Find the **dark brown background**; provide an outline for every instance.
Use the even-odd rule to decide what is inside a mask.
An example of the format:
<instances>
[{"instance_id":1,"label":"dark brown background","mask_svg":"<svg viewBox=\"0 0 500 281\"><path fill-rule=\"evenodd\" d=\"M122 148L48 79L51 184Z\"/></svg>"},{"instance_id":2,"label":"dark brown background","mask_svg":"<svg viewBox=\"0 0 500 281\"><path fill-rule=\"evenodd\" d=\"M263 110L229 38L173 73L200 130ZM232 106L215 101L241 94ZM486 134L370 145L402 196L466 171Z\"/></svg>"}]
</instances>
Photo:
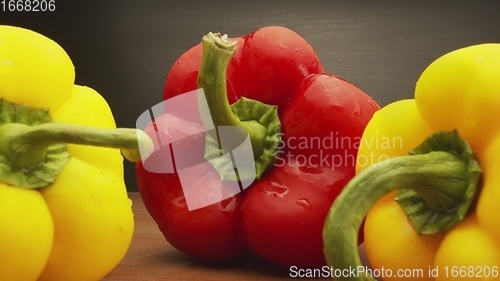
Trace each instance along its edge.
<instances>
[{"instance_id":1,"label":"dark brown background","mask_svg":"<svg viewBox=\"0 0 500 281\"><path fill-rule=\"evenodd\" d=\"M241 36L265 25L281 25L291 28L304 37L315 48L327 71L341 76L354 83L377 100L382 106L399 99L412 97L414 85L419 75L427 65L442 54L467 45L488 42L500 42L500 1L294 1L290 0L270 1L168 1L104 0L100 1L56 0L56 12L0 12L0 24L17 25L35 30L57 41L69 54L76 68L76 83L93 87L107 99L115 115L118 127L135 127L136 118L146 109L161 101L163 83L170 66L182 52L194 45L209 31L225 33L231 36ZM130 190L137 190L133 165L126 162L126 181Z\"/></svg>"}]
</instances>

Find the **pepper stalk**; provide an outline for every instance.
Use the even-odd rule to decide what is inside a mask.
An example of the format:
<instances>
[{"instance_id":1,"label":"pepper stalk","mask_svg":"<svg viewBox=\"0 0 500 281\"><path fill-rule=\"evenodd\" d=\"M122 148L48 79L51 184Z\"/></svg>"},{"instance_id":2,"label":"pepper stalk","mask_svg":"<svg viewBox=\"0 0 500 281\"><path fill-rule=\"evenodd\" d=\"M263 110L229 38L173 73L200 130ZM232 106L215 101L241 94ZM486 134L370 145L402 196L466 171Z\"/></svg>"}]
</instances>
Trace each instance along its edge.
<instances>
[{"instance_id":1,"label":"pepper stalk","mask_svg":"<svg viewBox=\"0 0 500 281\"><path fill-rule=\"evenodd\" d=\"M136 162L148 156L153 151L153 142L146 133L140 130L127 128L107 129L88 127L69 124L53 123L47 110L34 108L1 100L0 105L2 112L0 123L0 181L16 186L27 188L41 188L49 185L54 182L56 178L71 156L66 149L66 143L116 148L122 149L123 156L129 161Z\"/></svg>"},{"instance_id":2,"label":"pepper stalk","mask_svg":"<svg viewBox=\"0 0 500 281\"><path fill-rule=\"evenodd\" d=\"M481 170L469 145L460 137L456 131L435 133L411 152L409 156L404 156L392 158L384 162L380 162L362 171L351 180L334 203L328 214L323 231L324 249L326 260L329 265L337 269L356 268L362 265L359 255L357 241L357 235L364 218L372 205L385 195L395 190L399 190L396 200L405 212L418 234L432 234L445 231L464 219L472 206L480 185ZM376 280L365 271L361 276L340 276L338 280L362 281L369 281Z\"/></svg>"},{"instance_id":3,"label":"pepper stalk","mask_svg":"<svg viewBox=\"0 0 500 281\"><path fill-rule=\"evenodd\" d=\"M235 50L236 42L232 41L225 35L210 32L202 38L203 48L202 59L198 79L198 88L202 88L204 91L210 115L215 128L215 132L210 132L205 152L205 158L211 162L224 179L235 172L231 167L227 174L224 169L232 166L212 160L225 153L221 147L220 135L218 129L221 125L241 128L243 133L248 133L252 146L255 164L255 173L253 177L258 179L268 168L275 158L275 152L281 139L281 126L278 114L277 106L268 105L258 101L242 97L230 106L227 95L226 78L227 69ZM239 145L242 136L233 136L229 141L234 143L228 147Z\"/></svg>"}]
</instances>

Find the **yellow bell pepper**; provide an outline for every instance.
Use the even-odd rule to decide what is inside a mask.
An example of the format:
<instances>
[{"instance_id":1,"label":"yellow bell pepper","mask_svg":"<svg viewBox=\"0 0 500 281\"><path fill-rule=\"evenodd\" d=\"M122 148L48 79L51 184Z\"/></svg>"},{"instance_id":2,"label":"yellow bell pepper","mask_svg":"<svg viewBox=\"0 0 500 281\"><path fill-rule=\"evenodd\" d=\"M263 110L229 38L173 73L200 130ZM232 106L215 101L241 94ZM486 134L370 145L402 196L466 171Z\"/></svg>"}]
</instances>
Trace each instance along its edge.
<instances>
[{"instance_id":1,"label":"yellow bell pepper","mask_svg":"<svg viewBox=\"0 0 500 281\"><path fill-rule=\"evenodd\" d=\"M74 84L75 72L72 62L66 52L57 43L42 35L26 29L10 26L0 26L0 215L0 280L43 280L100 280L118 264L124 256L130 244L134 227L133 215L123 178L123 158L119 150L111 147L124 148L123 155L133 161L139 161L138 145L142 145L144 152L152 143L143 132L135 129L117 129L110 108L104 99L93 89Z\"/></svg>"},{"instance_id":2,"label":"yellow bell pepper","mask_svg":"<svg viewBox=\"0 0 500 281\"><path fill-rule=\"evenodd\" d=\"M373 276L385 281L400 280L500 280L500 222L496 216L500 210L500 123L496 122L500 107L500 43L476 45L456 50L442 56L429 65L418 79L415 90L415 99L398 101L383 108L374 115L362 137L358 157L357 175L332 207L324 229L325 253L330 265L340 268L356 268L356 272L337 280L373 280ZM452 159L438 159L428 151L405 156L416 147L419 151L423 146L442 141L435 138L444 135L453 138L461 137L470 148L476 160ZM366 253L372 267L362 266L353 239L367 212L364 229ZM440 154L456 155L456 143L446 141ZM445 226L433 224L443 217L454 222ZM456 209L462 209L462 214L456 215ZM455 184L464 188L448 188Z\"/></svg>"}]
</instances>

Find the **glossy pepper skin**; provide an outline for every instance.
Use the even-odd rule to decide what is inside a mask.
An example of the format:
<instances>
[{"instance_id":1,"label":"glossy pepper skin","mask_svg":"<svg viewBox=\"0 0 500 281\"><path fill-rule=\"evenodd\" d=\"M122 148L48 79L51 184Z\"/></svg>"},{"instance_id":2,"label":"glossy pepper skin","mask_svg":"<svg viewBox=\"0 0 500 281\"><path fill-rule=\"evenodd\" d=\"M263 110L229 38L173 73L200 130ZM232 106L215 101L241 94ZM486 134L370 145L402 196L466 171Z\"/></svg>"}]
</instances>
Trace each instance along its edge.
<instances>
[{"instance_id":1,"label":"glossy pepper skin","mask_svg":"<svg viewBox=\"0 0 500 281\"><path fill-rule=\"evenodd\" d=\"M359 156L369 159L389 158L405 155L433 132L455 130L469 143L483 171L481 190L471 213L462 221L446 232L430 235L418 235L402 210L394 200L395 193L391 193L376 203L368 213L365 226L365 242L367 254L373 267L390 269L395 272L399 269L423 269L425 274L420 278L405 278L405 280L497 280L500 263L500 225L496 214L500 211L500 178L498 172L500 157L500 128L498 123L494 121L500 109L500 84L497 79L500 68L500 44L482 44L456 50L439 58L427 67L416 84L415 99L396 102L385 107L375 114L364 132L363 139L398 140L384 145L362 145L359 151ZM358 167L359 172L372 163L368 161ZM394 276L382 280L403 280ZM428 274L430 269L438 270L434 275Z\"/></svg>"},{"instance_id":2,"label":"glossy pepper skin","mask_svg":"<svg viewBox=\"0 0 500 281\"><path fill-rule=\"evenodd\" d=\"M248 35L236 38L235 51L227 67L226 77L227 99L231 104L241 97L247 97L277 107L282 130L282 138L272 166L247 189L219 203L192 211L187 209L178 174L157 174L147 171L142 163L137 163L138 186L145 204L168 241L176 248L190 255L210 260L221 260L244 257L250 252L282 266L319 267L325 264L322 248L321 231L328 208L343 186L354 175L356 149L340 148L335 145L335 137L345 137L354 143L356 138L360 138L365 125L379 107L371 98L354 85L336 76L325 73L319 59L310 45L296 33L284 27L271 26L259 29ZM164 90L164 98L169 99L198 88L202 46L198 45L183 54L174 64L168 74ZM159 124L169 123L169 135L185 132L195 128L180 124L168 113L157 118ZM304 141L312 138L332 138L333 143L327 147L307 147ZM216 187L220 179L217 174L208 173L205 181L207 190ZM151 128L147 130L152 134L159 134L163 141L168 142L167 129L161 127L156 131ZM326 157L326 161L317 156L321 153Z\"/></svg>"},{"instance_id":3,"label":"glossy pepper skin","mask_svg":"<svg viewBox=\"0 0 500 281\"><path fill-rule=\"evenodd\" d=\"M0 271L0 280L100 280L120 262L129 247L134 227L133 215L123 179L123 158L118 150L108 148L67 144L67 151L70 156L54 182L42 188L25 188L0 181ZM111 129L116 127L112 113L106 101L92 88L74 85L74 67L68 55L57 43L38 33L18 27L0 26L0 95L3 107L6 102L47 112L55 123L69 124ZM12 116L19 122L24 118L21 113ZM6 172L6 167L2 165L2 174ZM27 155L28 160L35 158ZM1 111L5 116L8 111Z\"/></svg>"}]
</instances>

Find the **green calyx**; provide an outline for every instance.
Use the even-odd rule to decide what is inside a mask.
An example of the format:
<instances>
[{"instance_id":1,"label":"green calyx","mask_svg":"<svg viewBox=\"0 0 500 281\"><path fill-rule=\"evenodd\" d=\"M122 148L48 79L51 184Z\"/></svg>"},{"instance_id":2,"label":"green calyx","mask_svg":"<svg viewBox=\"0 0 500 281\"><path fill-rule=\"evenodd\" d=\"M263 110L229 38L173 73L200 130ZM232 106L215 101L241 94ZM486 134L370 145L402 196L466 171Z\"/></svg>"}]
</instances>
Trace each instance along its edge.
<instances>
[{"instance_id":1,"label":"green calyx","mask_svg":"<svg viewBox=\"0 0 500 281\"><path fill-rule=\"evenodd\" d=\"M215 127L215 133L208 134L207 138L205 158L216 168L222 179L233 180L243 180L253 176L259 179L268 168L275 158L275 152L281 140L281 125L278 115L277 106L267 105L259 101L242 98L230 106L227 96L226 79L227 68L235 50L235 42L230 41L227 37L219 34L210 33L203 37L203 54L198 79L198 87L203 88L212 120ZM252 146L255 165L255 175L245 175L244 171L240 171L236 179L233 178L234 172L234 167L220 156L229 151L222 151L218 131L220 126L241 127L243 136L248 134ZM231 137L235 143L233 147L238 145L244 136Z\"/></svg>"},{"instance_id":2,"label":"green calyx","mask_svg":"<svg viewBox=\"0 0 500 281\"><path fill-rule=\"evenodd\" d=\"M460 137L456 131L435 133L411 152L409 156L395 157L367 168L355 176L347 185L332 206L327 217L323 231L324 249L326 260L329 265L340 269L361 266L361 262L358 254L357 235L363 220L372 205L385 195L395 190L399 192L396 200L407 215L418 234L433 234L447 230L465 218L473 204L479 190L481 170L468 144ZM376 279L368 275L342 278L338 280L350 280L355 281Z\"/></svg>"},{"instance_id":3,"label":"green calyx","mask_svg":"<svg viewBox=\"0 0 500 281\"><path fill-rule=\"evenodd\" d=\"M14 134L20 134L28 127L52 122L48 109L37 109L22 105L12 103L1 98L0 103L0 181L16 186L31 188L43 187L51 184L64 166L70 158L70 154L68 153L64 144L55 144L48 147L45 145L35 147L32 151L20 154L16 152L18 148L13 147L12 141L15 137Z\"/></svg>"},{"instance_id":4,"label":"green calyx","mask_svg":"<svg viewBox=\"0 0 500 281\"><path fill-rule=\"evenodd\" d=\"M145 158L153 150L153 144L150 138L142 131L134 129L102 129L66 124L54 123L47 109L41 109L13 103L1 98L0 108L0 181L15 186L27 188L41 188L52 184L71 156L66 149L66 143L70 143L118 148L122 148L122 153L128 160L136 162L141 160L141 152Z\"/></svg>"},{"instance_id":5,"label":"green calyx","mask_svg":"<svg viewBox=\"0 0 500 281\"><path fill-rule=\"evenodd\" d=\"M428 175L423 175L422 181L415 181L405 188L399 190L396 200L408 217L413 226L419 234L432 234L445 231L464 219L478 192L481 174L481 169L469 145L454 131L449 133L440 132L429 138L419 146L409 153L414 156L425 155L437 151L444 152L456 158L456 160L445 161Z\"/></svg>"}]
</instances>

